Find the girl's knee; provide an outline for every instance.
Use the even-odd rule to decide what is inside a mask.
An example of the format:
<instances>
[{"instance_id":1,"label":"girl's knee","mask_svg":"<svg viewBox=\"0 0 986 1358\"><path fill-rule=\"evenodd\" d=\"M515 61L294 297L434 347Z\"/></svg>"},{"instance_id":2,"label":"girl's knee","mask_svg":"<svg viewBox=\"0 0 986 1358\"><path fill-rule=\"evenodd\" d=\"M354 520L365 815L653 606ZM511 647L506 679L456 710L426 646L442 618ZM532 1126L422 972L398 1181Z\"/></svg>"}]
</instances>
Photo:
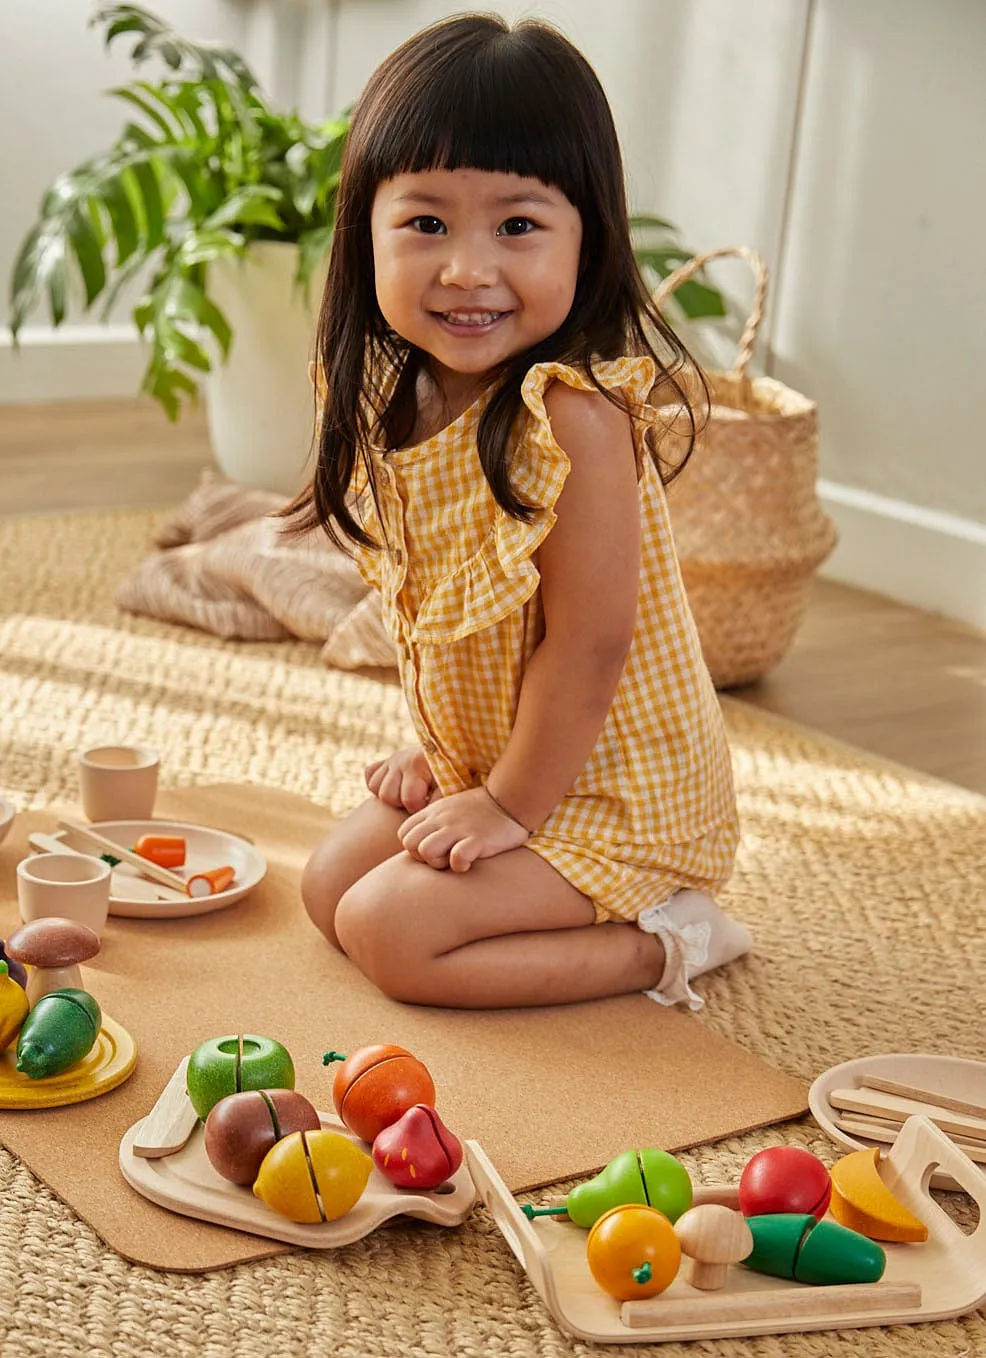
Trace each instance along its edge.
<instances>
[{"instance_id":1,"label":"girl's knee","mask_svg":"<svg viewBox=\"0 0 986 1358\"><path fill-rule=\"evenodd\" d=\"M334 925L335 914L346 884L337 882L321 845L313 853L306 864L301 877L300 888L301 899L309 918L335 948L342 950Z\"/></svg>"},{"instance_id":2,"label":"girl's knee","mask_svg":"<svg viewBox=\"0 0 986 1358\"><path fill-rule=\"evenodd\" d=\"M340 948L379 989L393 999L406 999L406 982L413 963L393 908L393 897L383 884L378 884L369 876L356 882L343 893L335 910L334 926Z\"/></svg>"}]
</instances>

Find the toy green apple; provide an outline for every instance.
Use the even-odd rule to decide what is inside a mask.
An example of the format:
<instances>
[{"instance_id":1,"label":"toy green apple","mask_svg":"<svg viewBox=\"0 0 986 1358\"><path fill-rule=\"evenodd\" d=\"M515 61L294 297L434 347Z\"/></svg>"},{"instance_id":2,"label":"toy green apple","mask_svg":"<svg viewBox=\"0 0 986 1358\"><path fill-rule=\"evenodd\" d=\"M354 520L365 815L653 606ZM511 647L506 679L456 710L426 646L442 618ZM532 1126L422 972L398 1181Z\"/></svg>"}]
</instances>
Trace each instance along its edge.
<instances>
[{"instance_id":1,"label":"toy green apple","mask_svg":"<svg viewBox=\"0 0 986 1358\"><path fill-rule=\"evenodd\" d=\"M208 1040L197 1047L189 1058L186 1081L189 1098L198 1116L204 1120L217 1102L228 1095L245 1090L274 1089L294 1089L295 1073L292 1058L282 1044L267 1037L251 1034L234 1034Z\"/></svg>"}]
</instances>

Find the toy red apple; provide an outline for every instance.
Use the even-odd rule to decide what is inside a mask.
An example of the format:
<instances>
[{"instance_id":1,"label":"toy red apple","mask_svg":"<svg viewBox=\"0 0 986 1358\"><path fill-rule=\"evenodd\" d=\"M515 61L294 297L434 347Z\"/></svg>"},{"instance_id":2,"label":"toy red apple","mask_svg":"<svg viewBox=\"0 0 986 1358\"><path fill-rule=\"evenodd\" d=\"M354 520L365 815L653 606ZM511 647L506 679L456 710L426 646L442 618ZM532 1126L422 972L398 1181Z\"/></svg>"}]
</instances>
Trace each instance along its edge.
<instances>
[{"instance_id":1,"label":"toy red apple","mask_svg":"<svg viewBox=\"0 0 986 1358\"><path fill-rule=\"evenodd\" d=\"M360 1138L371 1143L383 1128L398 1120L408 1109L419 1103L434 1104L436 1088L425 1065L404 1048L390 1044L375 1044L358 1049L346 1058L333 1051L323 1055L323 1064L342 1061L333 1078L333 1102L339 1116L345 1125Z\"/></svg>"},{"instance_id":2,"label":"toy red apple","mask_svg":"<svg viewBox=\"0 0 986 1358\"><path fill-rule=\"evenodd\" d=\"M396 1186L424 1190L436 1188L457 1171L463 1160L463 1149L460 1141L444 1124L434 1108L426 1104L416 1104L396 1121L380 1131L373 1142L372 1155L377 1168Z\"/></svg>"},{"instance_id":3,"label":"toy red apple","mask_svg":"<svg viewBox=\"0 0 986 1358\"><path fill-rule=\"evenodd\" d=\"M825 1165L809 1151L793 1146L778 1146L764 1149L752 1156L742 1172L738 1188L739 1206L744 1217L783 1213L810 1214L820 1219L825 1215L832 1192L831 1178Z\"/></svg>"}]
</instances>

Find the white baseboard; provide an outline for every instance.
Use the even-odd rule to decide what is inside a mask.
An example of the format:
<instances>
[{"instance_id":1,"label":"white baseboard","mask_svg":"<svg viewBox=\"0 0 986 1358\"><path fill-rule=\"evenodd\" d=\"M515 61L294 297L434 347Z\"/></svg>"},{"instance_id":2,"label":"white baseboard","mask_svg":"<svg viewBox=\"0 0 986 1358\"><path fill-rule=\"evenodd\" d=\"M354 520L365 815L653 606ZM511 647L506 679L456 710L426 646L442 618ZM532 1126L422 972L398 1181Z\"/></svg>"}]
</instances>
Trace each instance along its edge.
<instances>
[{"instance_id":1,"label":"white baseboard","mask_svg":"<svg viewBox=\"0 0 986 1358\"><path fill-rule=\"evenodd\" d=\"M832 555L819 572L828 578L883 594L900 602L925 609L986 632L986 524L904 502L838 483L821 480L818 486L820 501L839 529L840 539Z\"/></svg>"},{"instance_id":2,"label":"white baseboard","mask_svg":"<svg viewBox=\"0 0 986 1358\"><path fill-rule=\"evenodd\" d=\"M19 348L14 349L8 329L0 331L0 404L39 402L53 400L134 398L139 394L146 358L136 330L133 326L120 324L95 327L66 325L56 330L49 327L30 327L21 332Z\"/></svg>"}]
</instances>

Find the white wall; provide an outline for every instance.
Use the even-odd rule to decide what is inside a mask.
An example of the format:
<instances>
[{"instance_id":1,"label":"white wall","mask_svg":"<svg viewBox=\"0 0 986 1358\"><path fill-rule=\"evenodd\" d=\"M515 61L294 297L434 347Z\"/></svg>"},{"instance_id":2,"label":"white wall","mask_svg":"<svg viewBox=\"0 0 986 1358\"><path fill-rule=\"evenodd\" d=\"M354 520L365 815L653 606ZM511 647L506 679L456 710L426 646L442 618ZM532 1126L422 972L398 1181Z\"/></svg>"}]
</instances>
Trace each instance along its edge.
<instances>
[{"instance_id":1,"label":"white wall","mask_svg":"<svg viewBox=\"0 0 986 1358\"><path fill-rule=\"evenodd\" d=\"M986 6L972 0L710 0L487 0L510 18L532 12L556 22L584 49L607 89L624 146L632 204L671 218L695 250L742 242L760 249L772 271L771 304L761 338L761 366L820 401L824 501L844 535L827 569L833 574L986 628L986 488L982 431L986 425L986 253L978 241L986 211L986 177L976 139L986 125ZM104 58L95 32L85 28L79 0L32 0L31 4L0 4L0 125L22 131L0 144L0 271L5 275L44 185L115 135L120 117L98 92L130 75L125 57ZM194 35L240 43L274 98L311 116L333 113L356 95L376 62L417 27L470 5L436 0L158 0L156 10ZM0 345L0 400L132 392L142 364L125 326L101 344L91 321L74 322L66 345L37 316L18 360ZM714 275L743 308L752 289L741 265L725 265ZM728 326L712 347L726 360L732 342Z\"/></svg>"},{"instance_id":2,"label":"white wall","mask_svg":"<svg viewBox=\"0 0 986 1358\"><path fill-rule=\"evenodd\" d=\"M77 0L0 0L0 223L0 402L75 397L131 395L138 387L144 364L125 304L116 309L110 326L99 323L98 314L85 315L77 305L64 326L53 332L43 310L21 334L22 353L12 355L6 328L9 314L8 281L20 244L33 222L42 194L62 171L73 168L110 144L129 116L123 103L105 92L132 79L135 72L128 59L132 38L120 36L109 53L103 48L102 29L87 26L98 5ZM148 8L182 31L242 48L248 7L237 0L150 0ZM141 67L142 80L153 67Z\"/></svg>"}]
</instances>

